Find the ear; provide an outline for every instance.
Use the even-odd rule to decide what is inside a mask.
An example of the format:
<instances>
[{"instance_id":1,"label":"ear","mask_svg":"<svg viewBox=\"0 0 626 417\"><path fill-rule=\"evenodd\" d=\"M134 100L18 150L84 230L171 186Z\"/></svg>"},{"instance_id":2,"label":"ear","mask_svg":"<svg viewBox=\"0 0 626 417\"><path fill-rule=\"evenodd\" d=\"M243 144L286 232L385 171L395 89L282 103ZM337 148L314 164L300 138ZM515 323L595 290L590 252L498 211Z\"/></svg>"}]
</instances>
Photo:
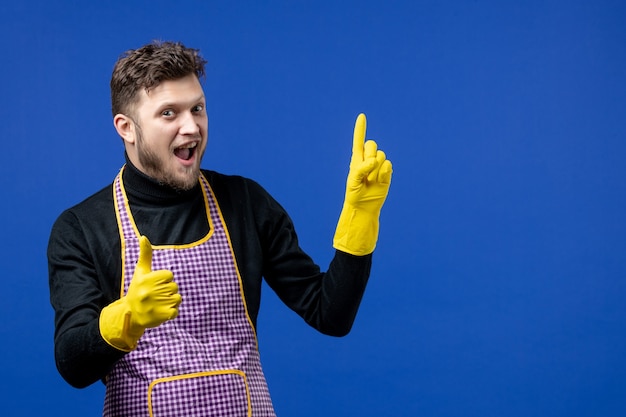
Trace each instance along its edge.
<instances>
[{"instance_id":1,"label":"ear","mask_svg":"<svg viewBox=\"0 0 626 417\"><path fill-rule=\"evenodd\" d=\"M125 143L130 144L135 144L135 131L134 124L132 120L129 116L122 114L116 114L113 119L113 123L116 130Z\"/></svg>"}]
</instances>

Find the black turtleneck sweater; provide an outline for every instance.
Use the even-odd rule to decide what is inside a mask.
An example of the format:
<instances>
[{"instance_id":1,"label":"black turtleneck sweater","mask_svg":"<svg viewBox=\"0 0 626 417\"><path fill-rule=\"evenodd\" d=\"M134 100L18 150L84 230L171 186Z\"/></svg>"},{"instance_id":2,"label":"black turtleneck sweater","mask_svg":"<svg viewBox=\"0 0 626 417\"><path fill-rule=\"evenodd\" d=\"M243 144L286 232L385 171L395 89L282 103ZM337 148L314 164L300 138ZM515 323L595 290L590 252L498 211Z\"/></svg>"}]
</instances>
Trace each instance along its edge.
<instances>
[{"instance_id":1,"label":"black turtleneck sweater","mask_svg":"<svg viewBox=\"0 0 626 417\"><path fill-rule=\"evenodd\" d=\"M325 274L300 247L292 222L283 208L259 185L250 179L203 170L217 200L230 236L238 268L241 275L248 312L255 327L260 304L261 284L263 278L285 304L297 313L310 325L324 334L342 336L348 333L354 321L370 272L371 256L358 257L337 251ZM52 305L55 311L55 355L57 367L63 378L75 387L85 387L106 376L113 366L125 353L113 348L102 339L99 330L99 316L102 308L119 298L121 283L121 247L113 200L113 189L111 184L77 205L63 212L53 226L48 246L49 280ZM140 172L128 161L123 173L123 180L132 213L140 233L147 236L153 245L192 243L206 235L209 228L200 184L190 191L181 192L160 184Z\"/></svg>"}]
</instances>

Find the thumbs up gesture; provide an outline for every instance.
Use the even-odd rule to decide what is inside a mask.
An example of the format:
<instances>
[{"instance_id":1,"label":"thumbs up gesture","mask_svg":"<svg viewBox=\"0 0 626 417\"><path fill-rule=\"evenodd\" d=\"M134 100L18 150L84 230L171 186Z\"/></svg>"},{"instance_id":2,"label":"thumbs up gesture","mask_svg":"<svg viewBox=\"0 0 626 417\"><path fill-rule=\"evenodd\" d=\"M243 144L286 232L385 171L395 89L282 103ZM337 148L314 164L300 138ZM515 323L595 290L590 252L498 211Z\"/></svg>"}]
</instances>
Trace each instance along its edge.
<instances>
[{"instance_id":1,"label":"thumbs up gesture","mask_svg":"<svg viewBox=\"0 0 626 417\"><path fill-rule=\"evenodd\" d=\"M168 270L162 270L152 271L151 267L152 259L152 247L147 237L143 236L140 239L140 252L132 280L129 286L125 299L131 312L130 319L131 325L146 328L155 327L166 321L176 317L178 313L178 306L182 300L177 285L173 280L173 273Z\"/></svg>"},{"instance_id":2,"label":"thumbs up gesture","mask_svg":"<svg viewBox=\"0 0 626 417\"><path fill-rule=\"evenodd\" d=\"M168 320L176 318L181 300L177 285L173 280L173 273L168 270L162 270L152 271L152 247L147 237L143 236L140 239L140 249L139 258L131 281L125 296L105 307L102 311L100 317L100 333L107 342L120 350L129 351L135 348L139 339L143 334L146 328L156 327Z\"/></svg>"}]
</instances>

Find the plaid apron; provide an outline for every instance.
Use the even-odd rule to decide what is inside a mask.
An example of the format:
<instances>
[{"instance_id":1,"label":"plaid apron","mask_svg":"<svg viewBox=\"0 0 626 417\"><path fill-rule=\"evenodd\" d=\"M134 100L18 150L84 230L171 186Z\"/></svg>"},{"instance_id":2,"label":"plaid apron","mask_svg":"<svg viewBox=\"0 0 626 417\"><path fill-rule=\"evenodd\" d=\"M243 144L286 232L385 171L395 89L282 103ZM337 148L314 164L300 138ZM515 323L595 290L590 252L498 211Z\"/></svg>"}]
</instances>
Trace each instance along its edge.
<instances>
[{"instance_id":1,"label":"plaid apron","mask_svg":"<svg viewBox=\"0 0 626 417\"><path fill-rule=\"evenodd\" d=\"M199 241L187 245L153 247L152 270L167 269L172 271L182 297L178 317L155 328L147 329L135 349L119 361L107 377L103 416L144 417L181 416L275 416L274 411L261 367L256 336L244 299L242 285L227 231L213 193L206 179L201 175L200 180L204 196L207 216L211 226L209 234ZM123 255L123 294L127 291L139 254L138 239L140 235L130 211L120 172L114 182L115 203Z\"/></svg>"}]
</instances>

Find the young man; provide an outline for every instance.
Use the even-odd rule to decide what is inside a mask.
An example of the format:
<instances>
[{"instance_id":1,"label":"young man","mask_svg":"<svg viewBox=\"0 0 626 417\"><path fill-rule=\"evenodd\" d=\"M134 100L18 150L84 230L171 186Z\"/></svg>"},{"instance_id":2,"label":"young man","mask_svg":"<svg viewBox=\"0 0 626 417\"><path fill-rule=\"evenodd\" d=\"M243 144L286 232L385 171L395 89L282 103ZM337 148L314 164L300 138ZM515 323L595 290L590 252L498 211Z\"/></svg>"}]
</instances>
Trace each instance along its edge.
<instances>
[{"instance_id":1,"label":"young man","mask_svg":"<svg viewBox=\"0 0 626 417\"><path fill-rule=\"evenodd\" d=\"M207 143L208 121L202 84L205 62L196 50L175 42L152 43L124 54L115 65L111 82L113 122L125 145L126 163L112 184L61 214L52 229L48 250L51 301L55 311L55 357L60 374L74 387L85 387L100 379L106 384L104 416L251 416L274 416L274 412L260 362L255 329L260 300L261 282L264 278L281 300L321 333L338 336L349 333L365 288L378 233L378 218L391 181L391 164L373 141L365 141L365 116L357 117L345 199L334 239L335 255L325 273L300 249L292 222L285 211L257 182L238 176L228 176L199 168Z\"/></svg>"}]
</instances>

